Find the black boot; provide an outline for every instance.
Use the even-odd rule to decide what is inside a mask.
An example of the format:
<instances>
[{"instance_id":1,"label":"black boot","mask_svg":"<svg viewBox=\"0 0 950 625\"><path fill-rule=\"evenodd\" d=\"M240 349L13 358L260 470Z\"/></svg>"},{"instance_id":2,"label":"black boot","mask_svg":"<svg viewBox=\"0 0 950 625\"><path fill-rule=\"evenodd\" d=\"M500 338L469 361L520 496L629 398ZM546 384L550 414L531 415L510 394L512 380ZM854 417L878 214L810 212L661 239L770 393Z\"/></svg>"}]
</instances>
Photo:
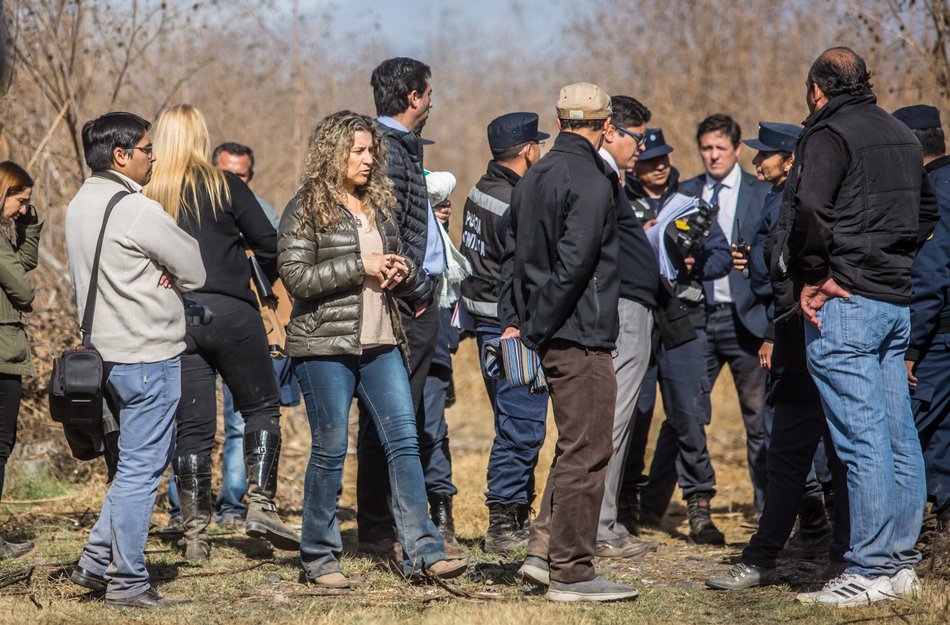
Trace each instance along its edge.
<instances>
[{"instance_id":1,"label":"black boot","mask_svg":"<svg viewBox=\"0 0 950 625\"><path fill-rule=\"evenodd\" d=\"M489 508L489 524L485 539L485 552L506 555L526 547L528 538L528 515L524 508L531 509L525 504L491 504Z\"/></svg>"},{"instance_id":2,"label":"black boot","mask_svg":"<svg viewBox=\"0 0 950 625\"><path fill-rule=\"evenodd\" d=\"M430 515L433 522L443 537L445 545L445 553L447 557L457 557L464 554L456 539L455 532L452 508L452 495L430 494L428 498L430 509Z\"/></svg>"},{"instance_id":3,"label":"black boot","mask_svg":"<svg viewBox=\"0 0 950 625\"><path fill-rule=\"evenodd\" d=\"M276 507L273 501L276 491L281 439L280 435L263 430L245 433L244 444L248 489L248 506L245 523L245 531L248 536L266 540L278 549L293 551L300 549L300 539L296 532L285 526L277 514Z\"/></svg>"},{"instance_id":4,"label":"black boot","mask_svg":"<svg viewBox=\"0 0 950 625\"><path fill-rule=\"evenodd\" d=\"M802 558L826 556L832 539L832 530L825 513L824 503L821 496L811 496L803 499L799 514L799 529L788 542L781 555L785 557L793 557Z\"/></svg>"},{"instance_id":5,"label":"black boot","mask_svg":"<svg viewBox=\"0 0 950 625\"><path fill-rule=\"evenodd\" d=\"M707 492L692 494L687 500L687 509L690 531L688 539L690 543L704 545L725 545L724 535L713 523L710 513L710 501L713 493Z\"/></svg>"},{"instance_id":6,"label":"black boot","mask_svg":"<svg viewBox=\"0 0 950 625\"><path fill-rule=\"evenodd\" d=\"M638 536L639 534L638 518L640 514L639 495L636 490L629 492L621 490L618 500L617 509L617 517L616 521L625 528L631 535Z\"/></svg>"},{"instance_id":7,"label":"black boot","mask_svg":"<svg viewBox=\"0 0 950 625\"><path fill-rule=\"evenodd\" d=\"M174 473L179 495L184 534L180 544L184 546L184 555L187 560L203 560L210 558L210 544L206 533L211 517L212 504L211 485L211 456L192 454L174 457Z\"/></svg>"}]
</instances>

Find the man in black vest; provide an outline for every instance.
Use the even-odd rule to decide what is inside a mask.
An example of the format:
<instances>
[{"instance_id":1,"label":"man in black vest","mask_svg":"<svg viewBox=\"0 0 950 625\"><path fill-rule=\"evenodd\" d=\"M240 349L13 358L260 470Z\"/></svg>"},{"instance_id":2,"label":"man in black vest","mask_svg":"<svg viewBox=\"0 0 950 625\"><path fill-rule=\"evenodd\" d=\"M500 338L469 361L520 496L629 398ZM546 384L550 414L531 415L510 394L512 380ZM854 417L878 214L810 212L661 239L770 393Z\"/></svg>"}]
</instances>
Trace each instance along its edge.
<instances>
[{"instance_id":1,"label":"man in black vest","mask_svg":"<svg viewBox=\"0 0 950 625\"><path fill-rule=\"evenodd\" d=\"M512 191L521 178L541 157L541 145L550 135L538 131L538 114L514 111L492 120L487 129L488 140L493 159L488 164L487 171L469 192L464 208L461 250L472 266L472 274L463 281L461 289L462 304L473 320L480 354L485 343L501 336L498 308L500 285L500 268L506 240ZM539 452L544 440L548 400L547 393L530 393L528 386L512 387L504 380L485 377L484 381L493 413L495 436L488 461L486 503L489 508L489 525L485 540L485 552L506 554L527 546L530 506L535 497L534 474ZM506 328L506 336L517 336L517 328Z\"/></svg>"},{"instance_id":2,"label":"man in black vest","mask_svg":"<svg viewBox=\"0 0 950 625\"><path fill-rule=\"evenodd\" d=\"M922 163L922 149L911 130L877 106L864 61L849 48L833 48L823 52L808 71L806 100L811 113L796 151L796 159L785 197L794 209L794 223L789 240L789 263L805 322L807 364L819 391L835 449L847 467L851 522L851 543L844 574L828 583L821 591L798 595L799 602L846 606L915 595L921 586L913 567L921 558L915 547L926 499L924 466L910 402L904 358L910 336L911 268L919 247L928 239L937 220L937 203Z\"/></svg>"},{"instance_id":3,"label":"man in black vest","mask_svg":"<svg viewBox=\"0 0 950 625\"><path fill-rule=\"evenodd\" d=\"M387 147L386 174L392 179L395 198L394 216L399 226L404 252L420 269L418 284L410 296L400 301L399 308L408 343L410 387L420 435L420 453L428 490L431 483L451 484L451 479L436 479L428 459L432 456L433 440L426 435L425 411L422 407L423 390L435 350L439 320L438 308L433 302L436 282L445 267L445 254L434 214L429 204L424 172L422 142L419 134L427 121L432 104L431 71L427 65L414 59L398 57L384 61L373 71L371 80L379 127ZM393 517L389 505L390 497L386 460L375 429L365 412L361 410L358 446L357 513L359 550L402 560L401 548L397 547ZM445 538L447 551L456 554L460 553L455 537L451 506L454 492L427 492L433 520Z\"/></svg>"}]
</instances>

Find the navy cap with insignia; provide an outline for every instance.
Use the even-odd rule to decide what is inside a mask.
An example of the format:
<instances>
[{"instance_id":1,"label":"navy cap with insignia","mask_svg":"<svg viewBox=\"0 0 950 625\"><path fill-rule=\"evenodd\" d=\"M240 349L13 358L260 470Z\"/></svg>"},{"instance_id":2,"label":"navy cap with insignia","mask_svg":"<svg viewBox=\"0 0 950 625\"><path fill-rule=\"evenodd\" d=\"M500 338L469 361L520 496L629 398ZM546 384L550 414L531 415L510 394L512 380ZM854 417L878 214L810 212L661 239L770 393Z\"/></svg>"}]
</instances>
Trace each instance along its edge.
<instances>
[{"instance_id":1,"label":"navy cap with insignia","mask_svg":"<svg viewBox=\"0 0 950 625\"><path fill-rule=\"evenodd\" d=\"M638 156L640 161L648 160L671 153L674 149L666 144L662 129L658 128L647 128L644 133L645 142L644 147Z\"/></svg>"},{"instance_id":2,"label":"navy cap with insignia","mask_svg":"<svg viewBox=\"0 0 950 625\"><path fill-rule=\"evenodd\" d=\"M773 152L792 153L798 138L803 130L800 125L772 122L759 122L758 138L744 140L745 144L756 150L766 152Z\"/></svg>"},{"instance_id":3,"label":"navy cap with insignia","mask_svg":"<svg viewBox=\"0 0 950 625\"><path fill-rule=\"evenodd\" d=\"M538 114L526 112L512 112L493 119L488 126L487 131L489 145L492 150L498 150L529 142L539 142L549 138L549 134L538 131Z\"/></svg>"}]
</instances>

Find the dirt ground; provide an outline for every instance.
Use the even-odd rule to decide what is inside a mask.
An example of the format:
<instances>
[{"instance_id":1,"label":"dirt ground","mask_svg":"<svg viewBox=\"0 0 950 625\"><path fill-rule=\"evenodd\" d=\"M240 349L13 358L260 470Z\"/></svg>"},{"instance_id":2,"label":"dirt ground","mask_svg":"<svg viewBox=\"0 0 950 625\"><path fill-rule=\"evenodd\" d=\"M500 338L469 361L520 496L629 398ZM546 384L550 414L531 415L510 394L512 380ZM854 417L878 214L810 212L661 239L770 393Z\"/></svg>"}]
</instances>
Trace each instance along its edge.
<instances>
[{"instance_id":1,"label":"dirt ground","mask_svg":"<svg viewBox=\"0 0 950 625\"><path fill-rule=\"evenodd\" d=\"M374 561L355 555L355 457L349 456L340 513L346 551L343 570L357 583L353 589L334 593L299 585L297 553L277 552L240 534L224 532L212 525L213 557L207 564L195 566L183 560L178 550L160 540L157 532L168 518L162 500L157 504L147 551L153 581L167 597L191 597L193 604L159 612L104 612L100 599L86 594L66 579L96 516L105 488L100 479L72 486L65 494L30 504L6 504L0 508L0 525L7 539L34 539L39 545L33 554L17 561L0 563L0 623L82 623L102 621L148 623L375 623L539 625L602 623L831 623L894 622L943 625L950 622L950 570L946 559L922 565L923 597L845 611L795 605L794 592L814 588L823 562L781 562L780 585L738 593L706 591L702 582L710 574L724 570L753 533L745 519L751 500L742 427L731 379L725 374L714 391L714 415L708 438L718 478L718 495L714 501L714 519L727 536L728 546L719 549L686 545L685 510L676 498L663 524L666 531L646 532L644 536L661 542L659 550L638 561L597 561L598 569L612 579L635 584L642 594L635 602L580 606L548 603L541 593L514 580L518 562L484 554L479 545L488 521L484 500L486 461L493 433L472 341L465 341L456 360L457 404L448 411L455 481L460 493L455 499L457 531L473 562L468 575L448 586L412 585ZM309 430L303 410L292 410L285 417L284 471L278 499L286 519L299 526L304 472L309 449ZM538 473L538 484L543 484L553 447L553 426L551 422ZM663 415L659 409L654 422L654 435Z\"/></svg>"}]
</instances>

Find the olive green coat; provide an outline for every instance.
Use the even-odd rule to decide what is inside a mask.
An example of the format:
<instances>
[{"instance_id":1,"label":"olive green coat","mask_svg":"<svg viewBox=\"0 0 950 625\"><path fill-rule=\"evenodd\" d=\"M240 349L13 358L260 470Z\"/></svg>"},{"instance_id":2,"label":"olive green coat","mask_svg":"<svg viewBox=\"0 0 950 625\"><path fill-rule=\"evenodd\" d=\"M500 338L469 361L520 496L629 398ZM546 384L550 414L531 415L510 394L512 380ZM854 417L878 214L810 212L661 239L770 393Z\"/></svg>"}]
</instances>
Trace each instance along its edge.
<instances>
[{"instance_id":1,"label":"olive green coat","mask_svg":"<svg viewBox=\"0 0 950 625\"><path fill-rule=\"evenodd\" d=\"M34 376L36 372L33 366L23 313L32 311L32 304L35 294L33 284L26 274L37 266L40 234L43 224L17 226L17 245L15 246L5 237L0 236L0 289L3 293L0 297L0 373L15 375Z\"/></svg>"},{"instance_id":2,"label":"olive green coat","mask_svg":"<svg viewBox=\"0 0 950 625\"><path fill-rule=\"evenodd\" d=\"M360 325L362 317L362 295L365 273L361 257L355 220L345 208L339 207L346 217L333 232L318 232L311 221L301 226L303 210L296 196L286 207L279 227L278 260L280 277L295 301L290 321L287 328L286 352L293 357L357 355L362 352L360 341ZM417 281L417 267L407 258L410 275L394 289L387 292L390 314L398 346L407 358L407 345L395 299L411 292ZM384 252L402 255L402 245L397 224L391 219L376 222L382 233Z\"/></svg>"}]
</instances>

